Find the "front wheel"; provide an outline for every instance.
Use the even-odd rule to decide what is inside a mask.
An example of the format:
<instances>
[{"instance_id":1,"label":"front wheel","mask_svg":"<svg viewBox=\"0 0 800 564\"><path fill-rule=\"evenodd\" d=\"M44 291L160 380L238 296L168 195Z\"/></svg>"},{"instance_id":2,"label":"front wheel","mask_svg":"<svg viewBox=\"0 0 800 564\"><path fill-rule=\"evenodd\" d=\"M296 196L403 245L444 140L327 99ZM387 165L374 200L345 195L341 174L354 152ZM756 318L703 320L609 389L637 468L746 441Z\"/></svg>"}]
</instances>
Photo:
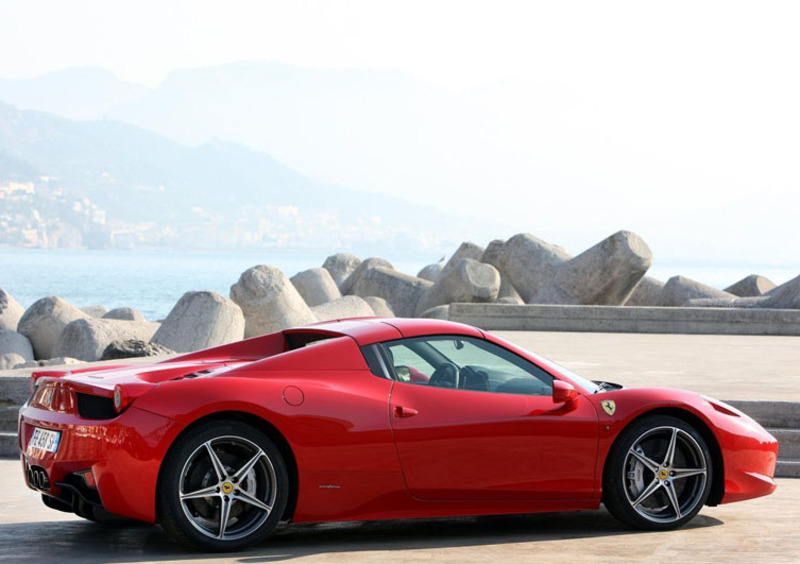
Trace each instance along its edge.
<instances>
[{"instance_id":1,"label":"front wheel","mask_svg":"<svg viewBox=\"0 0 800 564\"><path fill-rule=\"evenodd\" d=\"M214 421L202 425L192 430L178 440L166 457L159 483L159 521L169 536L181 543L197 549L209 551L231 551L240 550L266 538L279 522L287 504L289 483L286 466L278 449L266 435L251 426L235 421Z\"/></svg>"},{"instance_id":2,"label":"front wheel","mask_svg":"<svg viewBox=\"0 0 800 564\"><path fill-rule=\"evenodd\" d=\"M666 530L682 526L698 513L709 496L712 472L712 462L710 452L703 438L693 426L680 419L669 416L652 416L635 423L623 432L609 454L604 473L604 503L613 516L632 527L649 530Z\"/></svg>"}]
</instances>

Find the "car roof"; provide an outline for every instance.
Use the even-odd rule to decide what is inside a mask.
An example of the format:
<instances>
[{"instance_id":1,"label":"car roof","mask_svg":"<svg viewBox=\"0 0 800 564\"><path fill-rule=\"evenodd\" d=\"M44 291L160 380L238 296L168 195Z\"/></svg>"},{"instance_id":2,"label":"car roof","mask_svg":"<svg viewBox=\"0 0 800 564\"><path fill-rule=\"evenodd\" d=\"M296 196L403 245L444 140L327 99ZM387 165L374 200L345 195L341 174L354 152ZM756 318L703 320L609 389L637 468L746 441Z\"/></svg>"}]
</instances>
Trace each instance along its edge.
<instances>
[{"instance_id":1,"label":"car roof","mask_svg":"<svg viewBox=\"0 0 800 564\"><path fill-rule=\"evenodd\" d=\"M448 321L433 319L392 318L351 318L346 319L323 322L307 326L285 330L284 334L292 334L314 332L332 333L351 337L361 346L389 340L437 334L473 336L483 338L483 332L475 327Z\"/></svg>"}]
</instances>

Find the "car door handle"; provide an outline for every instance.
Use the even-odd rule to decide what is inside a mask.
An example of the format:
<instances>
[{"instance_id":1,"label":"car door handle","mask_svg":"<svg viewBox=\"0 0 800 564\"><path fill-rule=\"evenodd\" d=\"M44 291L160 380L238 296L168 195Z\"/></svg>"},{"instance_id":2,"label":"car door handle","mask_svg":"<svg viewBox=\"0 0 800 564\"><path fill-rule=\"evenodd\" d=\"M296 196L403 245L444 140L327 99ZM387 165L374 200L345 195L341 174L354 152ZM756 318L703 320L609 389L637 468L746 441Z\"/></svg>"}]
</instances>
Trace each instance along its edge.
<instances>
[{"instance_id":1,"label":"car door handle","mask_svg":"<svg viewBox=\"0 0 800 564\"><path fill-rule=\"evenodd\" d=\"M405 418L410 417L417 414L419 412L411 408L406 407L402 406L396 406L394 409L394 413L395 417L401 418Z\"/></svg>"}]
</instances>

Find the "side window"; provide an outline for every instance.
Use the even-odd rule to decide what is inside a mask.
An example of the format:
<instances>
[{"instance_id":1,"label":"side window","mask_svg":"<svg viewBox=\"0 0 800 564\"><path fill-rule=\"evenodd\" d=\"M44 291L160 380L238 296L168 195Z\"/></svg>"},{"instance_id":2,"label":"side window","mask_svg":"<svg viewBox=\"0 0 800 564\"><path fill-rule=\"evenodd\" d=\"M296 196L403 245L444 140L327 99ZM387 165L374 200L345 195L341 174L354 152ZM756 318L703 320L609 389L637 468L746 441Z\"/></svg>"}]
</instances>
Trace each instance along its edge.
<instances>
[{"instance_id":1,"label":"side window","mask_svg":"<svg viewBox=\"0 0 800 564\"><path fill-rule=\"evenodd\" d=\"M395 378L400 381L428 386L497 393L536 395L552 395L552 376L534 364L503 348L478 338L453 336L437 336L407 339L389 342L382 345L391 362Z\"/></svg>"},{"instance_id":2,"label":"side window","mask_svg":"<svg viewBox=\"0 0 800 564\"><path fill-rule=\"evenodd\" d=\"M412 348L407 345L411 344L408 340L398 341L383 345L387 355L390 360L397 380L405 382L418 383L428 383L431 375L435 372L435 366L428 361Z\"/></svg>"}]
</instances>

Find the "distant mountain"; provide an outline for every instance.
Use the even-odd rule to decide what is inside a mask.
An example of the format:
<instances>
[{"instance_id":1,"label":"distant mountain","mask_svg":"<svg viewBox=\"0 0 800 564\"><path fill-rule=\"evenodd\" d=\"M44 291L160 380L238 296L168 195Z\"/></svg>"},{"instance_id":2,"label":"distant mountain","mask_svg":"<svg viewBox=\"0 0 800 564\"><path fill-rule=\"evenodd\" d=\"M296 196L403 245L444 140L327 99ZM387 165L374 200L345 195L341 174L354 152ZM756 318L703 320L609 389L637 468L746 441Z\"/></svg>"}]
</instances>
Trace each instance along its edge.
<instances>
[{"instance_id":1,"label":"distant mountain","mask_svg":"<svg viewBox=\"0 0 800 564\"><path fill-rule=\"evenodd\" d=\"M217 66L174 70L154 89L133 87L98 69L70 69L27 81L0 81L0 99L25 108L46 111L67 117L113 119L136 125L187 145L198 145L217 138L265 151L283 163L316 178L375 191L405 190L421 195L453 191L474 176L475 159L468 156L493 150L488 134L483 131L483 120L469 101L397 71L361 69L318 69L297 67L278 62L244 61Z\"/></svg>"},{"instance_id":2,"label":"distant mountain","mask_svg":"<svg viewBox=\"0 0 800 564\"><path fill-rule=\"evenodd\" d=\"M105 212L110 222L156 222L180 234L182 224L199 224L218 231L250 230L238 239L222 234L215 240L235 244L248 241L252 244L271 243L285 238L294 244L353 244L370 240L418 248L435 246L446 240L451 249L460 232L459 219L430 208L410 204L400 199L355 191L314 180L283 165L264 152L255 151L238 144L213 140L191 148L137 127L112 120L72 121L41 112L21 110L0 102L0 182L19 181L40 182L45 176L49 187L57 186L76 198L85 198ZM203 238L202 246L215 245L214 240ZM285 214L297 216L289 221Z\"/></svg>"},{"instance_id":3,"label":"distant mountain","mask_svg":"<svg viewBox=\"0 0 800 564\"><path fill-rule=\"evenodd\" d=\"M149 93L149 89L143 86L122 81L109 71L96 67L77 67L52 72L33 78L8 80L0 79L0 100L14 105L22 109L33 109L52 113L71 119L98 119L108 116L113 109L142 98Z\"/></svg>"}]
</instances>

